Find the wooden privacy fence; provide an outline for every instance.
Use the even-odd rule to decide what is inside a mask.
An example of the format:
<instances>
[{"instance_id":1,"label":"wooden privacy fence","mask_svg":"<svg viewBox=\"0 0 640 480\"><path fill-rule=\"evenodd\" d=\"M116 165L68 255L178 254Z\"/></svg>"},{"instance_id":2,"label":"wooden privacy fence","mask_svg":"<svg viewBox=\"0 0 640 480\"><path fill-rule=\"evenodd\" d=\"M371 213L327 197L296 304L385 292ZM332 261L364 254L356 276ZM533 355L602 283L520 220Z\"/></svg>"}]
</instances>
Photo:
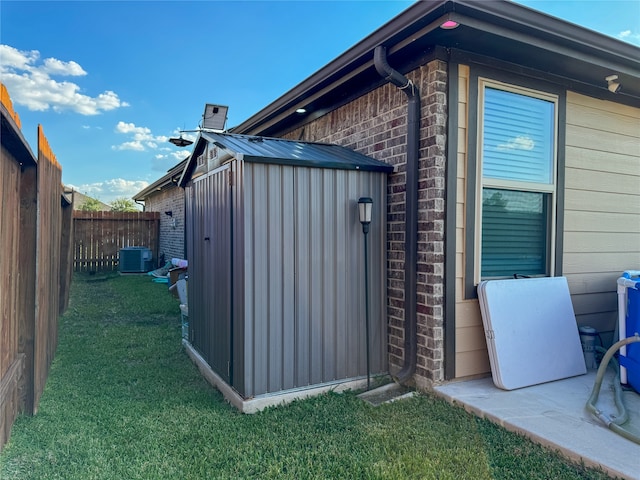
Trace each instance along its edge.
<instances>
[{"instance_id":1,"label":"wooden privacy fence","mask_svg":"<svg viewBox=\"0 0 640 480\"><path fill-rule=\"evenodd\" d=\"M58 336L58 317L68 305L68 296L71 273L71 229L72 205L63 195L60 166L50 148L41 126L38 126L38 153L36 158L22 135L19 117L15 112L5 87L0 83L1 105L0 206L3 217L0 229L0 243L2 250L0 257L0 310L2 314L0 326L0 449L8 439L13 422L19 413L35 414L57 346Z\"/></svg>"},{"instance_id":2,"label":"wooden privacy fence","mask_svg":"<svg viewBox=\"0 0 640 480\"><path fill-rule=\"evenodd\" d=\"M118 270L120 249L133 246L147 247L152 251L154 263L157 263L160 216L158 212L87 212L75 210L73 214L74 262L74 271L78 272L107 271Z\"/></svg>"}]
</instances>

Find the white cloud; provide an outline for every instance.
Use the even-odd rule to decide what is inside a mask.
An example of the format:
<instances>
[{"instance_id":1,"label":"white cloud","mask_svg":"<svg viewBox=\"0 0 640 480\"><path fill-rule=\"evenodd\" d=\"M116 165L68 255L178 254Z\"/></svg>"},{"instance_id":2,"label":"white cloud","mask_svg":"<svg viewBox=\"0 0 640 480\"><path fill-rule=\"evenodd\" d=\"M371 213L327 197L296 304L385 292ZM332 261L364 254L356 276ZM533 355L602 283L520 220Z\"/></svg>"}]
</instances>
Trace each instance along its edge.
<instances>
[{"instance_id":1,"label":"white cloud","mask_svg":"<svg viewBox=\"0 0 640 480\"><path fill-rule=\"evenodd\" d=\"M128 180L120 178L105 180L105 181L79 185L66 185L81 193L98 199L106 203L111 203L116 199L121 197L130 198L148 186L148 182L140 180Z\"/></svg>"},{"instance_id":2,"label":"white cloud","mask_svg":"<svg viewBox=\"0 0 640 480\"><path fill-rule=\"evenodd\" d=\"M132 195L145 188L148 186L148 182L141 180L134 181L130 180L127 180L120 178L104 181L104 185L112 191L124 195L132 192Z\"/></svg>"},{"instance_id":3,"label":"white cloud","mask_svg":"<svg viewBox=\"0 0 640 480\"><path fill-rule=\"evenodd\" d=\"M116 126L116 132L128 134L131 133L138 135L150 135L150 129L146 127L138 127L132 123L127 123L120 120Z\"/></svg>"},{"instance_id":4,"label":"white cloud","mask_svg":"<svg viewBox=\"0 0 640 480\"><path fill-rule=\"evenodd\" d=\"M113 150L127 150L146 151L147 149L156 150L160 149L165 150L159 146L165 144L169 141L169 137L162 135L153 135L151 131L148 127L137 126L133 123L128 123L123 121L119 121L115 128L115 132L129 136L131 140L118 145L111 146Z\"/></svg>"},{"instance_id":5,"label":"white cloud","mask_svg":"<svg viewBox=\"0 0 640 480\"><path fill-rule=\"evenodd\" d=\"M39 53L37 50L25 51L20 51L7 45L0 45L0 64L3 70L6 68L13 68L19 70L27 70L31 68L30 65L36 61L39 57Z\"/></svg>"},{"instance_id":6,"label":"white cloud","mask_svg":"<svg viewBox=\"0 0 640 480\"><path fill-rule=\"evenodd\" d=\"M197 136L190 132L183 132L178 128L176 128L173 133L174 136L181 136L185 139L192 141L190 142L195 142L197 138Z\"/></svg>"},{"instance_id":7,"label":"white cloud","mask_svg":"<svg viewBox=\"0 0 640 480\"><path fill-rule=\"evenodd\" d=\"M145 151L145 148L140 141L138 141L134 140L134 141L125 142L121 144L116 146L116 145L112 146L112 149L122 151L122 150Z\"/></svg>"},{"instance_id":8,"label":"white cloud","mask_svg":"<svg viewBox=\"0 0 640 480\"><path fill-rule=\"evenodd\" d=\"M161 157L156 156L152 161L151 170L158 172L162 172L163 175L177 163L174 160L166 156L159 156Z\"/></svg>"},{"instance_id":9,"label":"white cloud","mask_svg":"<svg viewBox=\"0 0 640 480\"><path fill-rule=\"evenodd\" d=\"M159 154L155 155L152 161L152 170L161 172L165 173L187 157L191 153L186 150L178 150L165 155L163 154Z\"/></svg>"},{"instance_id":10,"label":"white cloud","mask_svg":"<svg viewBox=\"0 0 640 480\"><path fill-rule=\"evenodd\" d=\"M531 138L527 136L519 136L509 139L507 143L501 144L496 147L500 150L523 150L530 151L535 148L535 141Z\"/></svg>"},{"instance_id":11,"label":"white cloud","mask_svg":"<svg viewBox=\"0 0 640 480\"><path fill-rule=\"evenodd\" d=\"M165 155L160 153L154 156L151 162L151 169L157 172L163 172L163 174L174 167L183 160L188 157L191 152L187 150L177 150L174 152L172 152Z\"/></svg>"},{"instance_id":12,"label":"white cloud","mask_svg":"<svg viewBox=\"0 0 640 480\"><path fill-rule=\"evenodd\" d=\"M108 90L93 97L80 93L81 87L74 82L54 80L51 76L86 76L87 72L77 63L73 61L64 61L53 58L47 58L40 62L40 54L38 50L22 51L8 45L0 45L0 75L4 84L10 92L12 100L15 104L22 105L33 111L45 111L51 109L57 112L71 111L84 115L94 115L130 105L125 102L121 101L116 93Z\"/></svg>"},{"instance_id":13,"label":"white cloud","mask_svg":"<svg viewBox=\"0 0 640 480\"><path fill-rule=\"evenodd\" d=\"M44 65L41 69L42 71L52 75L58 75L81 76L88 75L82 68L79 64L73 61L68 62L64 62L54 58L48 58L43 61Z\"/></svg>"},{"instance_id":14,"label":"white cloud","mask_svg":"<svg viewBox=\"0 0 640 480\"><path fill-rule=\"evenodd\" d=\"M617 36L618 39L631 43L638 45L640 45L640 33L637 32L635 33L630 30L627 30L620 32Z\"/></svg>"},{"instance_id":15,"label":"white cloud","mask_svg":"<svg viewBox=\"0 0 640 480\"><path fill-rule=\"evenodd\" d=\"M170 154L175 160L181 161L188 157L190 154L190 152L186 150L178 150L180 151L175 151Z\"/></svg>"}]
</instances>

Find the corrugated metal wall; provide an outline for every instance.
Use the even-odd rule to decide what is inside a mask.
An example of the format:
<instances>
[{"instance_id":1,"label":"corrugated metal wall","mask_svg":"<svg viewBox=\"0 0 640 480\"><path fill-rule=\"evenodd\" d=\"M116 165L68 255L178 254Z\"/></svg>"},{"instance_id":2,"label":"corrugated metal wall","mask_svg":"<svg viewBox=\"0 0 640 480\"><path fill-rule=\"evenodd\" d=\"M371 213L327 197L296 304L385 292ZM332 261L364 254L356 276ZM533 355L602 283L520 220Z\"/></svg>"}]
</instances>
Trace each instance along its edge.
<instances>
[{"instance_id":1,"label":"corrugated metal wall","mask_svg":"<svg viewBox=\"0 0 640 480\"><path fill-rule=\"evenodd\" d=\"M218 374L227 381L231 381L230 359L231 351L231 246L232 242L231 225L231 191L229 185L229 166L227 165L195 180L186 195L186 205L189 222L187 241L189 257L189 301L190 337L191 342Z\"/></svg>"},{"instance_id":2,"label":"corrugated metal wall","mask_svg":"<svg viewBox=\"0 0 640 480\"><path fill-rule=\"evenodd\" d=\"M366 375L364 264L364 238L357 210L358 197L367 196L374 198L374 215L369 236L370 268L371 373L387 372L386 296L386 173L325 169L234 161L193 181L187 189L186 197L189 286L190 341L214 370L245 398L353 378Z\"/></svg>"},{"instance_id":3,"label":"corrugated metal wall","mask_svg":"<svg viewBox=\"0 0 640 480\"><path fill-rule=\"evenodd\" d=\"M357 201L361 195L374 198L374 217L369 236L371 257L370 270L371 311L371 372L386 372L386 175L381 173L244 163L243 177L237 184L243 188L244 216L238 219L244 226L244 251L242 257L244 276L243 382L233 385L246 397L366 375L364 288L364 253L362 228L358 218Z\"/></svg>"}]
</instances>

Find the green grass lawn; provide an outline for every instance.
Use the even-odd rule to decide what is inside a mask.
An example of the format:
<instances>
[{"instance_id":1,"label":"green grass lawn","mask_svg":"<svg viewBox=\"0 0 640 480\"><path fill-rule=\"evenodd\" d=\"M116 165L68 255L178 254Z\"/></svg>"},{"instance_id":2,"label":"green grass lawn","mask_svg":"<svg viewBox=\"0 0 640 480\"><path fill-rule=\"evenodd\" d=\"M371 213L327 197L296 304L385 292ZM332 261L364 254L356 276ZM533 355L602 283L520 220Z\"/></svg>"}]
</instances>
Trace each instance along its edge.
<instances>
[{"instance_id":1,"label":"green grass lawn","mask_svg":"<svg viewBox=\"0 0 640 480\"><path fill-rule=\"evenodd\" d=\"M0 455L0 478L5 479L332 479L605 479L606 474L564 461L563 457L428 394L374 408L356 398L355 393L329 394L245 416L226 403L218 391L206 383L181 347L178 302L167 293L166 285L152 283L149 276L112 276L100 278L76 274L72 287L70 308L60 321L59 345L36 417L20 416L13 427L11 438Z\"/></svg>"}]
</instances>

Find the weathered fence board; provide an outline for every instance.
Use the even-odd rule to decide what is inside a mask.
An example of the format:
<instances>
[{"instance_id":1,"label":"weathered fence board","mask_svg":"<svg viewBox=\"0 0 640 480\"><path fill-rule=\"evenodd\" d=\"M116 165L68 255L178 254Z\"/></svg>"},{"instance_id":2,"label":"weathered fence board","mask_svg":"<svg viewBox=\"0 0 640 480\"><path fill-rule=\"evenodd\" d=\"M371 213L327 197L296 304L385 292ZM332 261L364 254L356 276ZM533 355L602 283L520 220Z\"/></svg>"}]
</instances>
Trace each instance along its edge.
<instances>
[{"instance_id":1,"label":"weathered fence board","mask_svg":"<svg viewBox=\"0 0 640 480\"><path fill-rule=\"evenodd\" d=\"M143 246L150 249L156 261L158 253L159 223L160 219L159 212L87 212L77 210L73 212L74 271L80 272L103 271L110 271L118 269L120 249L133 246Z\"/></svg>"},{"instance_id":2,"label":"weathered fence board","mask_svg":"<svg viewBox=\"0 0 640 480\"><path fill-rule=\"evenodd\" d=\"M41 126L38 127L38 213L36 254L37 258L36 273L37 284L36 295L36 319L34 345L34 386L33 413L37 413L37 408L55 352L58 340L58 324L59 302L60 254L62 219L61 199L62 193L61 168L44 135Z\"/></svg>"},{"instance_id":3,"label":"weathered fence board","mask_svg":"<svg viewBox=\"0 0 640 480\"><path fill-rule=\"evenodd\" d=\"M60 299L59 310L60 315L68 308L70 288L73 270L73 206L71 201L63 196L62 217L62 226L60 250L60 292L59 297Z\"/></svg>"},{"instance_id":4,"label":"weathered fence board","mask_svg":"<svg viewBox=\"0 0 640 480\"><path fill-rule=\"evenodd\" d=\"M0 84L1 138L0 173L0 207L3 217L0 227L0 243L2 250L0 257L0 311L2 315L0 325L0 449L8 439L12 425L19 412L35 414L57 344L58 316L67 305L70 276L70 255L63 252L71 247L67 239L70 235L71 205L62 197L61 170L40 127L38 127L38 158L34 156L20 130L20 122L4 85Z\"/></svg>"},{"instance_id":5,"label":"weathered fence board","mask_svg":"<svg viewBox=\"0 0 640 480\"><path fill-rule=\"evenodd\" d=\"M0 327L0 449L8 439L13 423L19 412L26 411L25 396L33 380L28 369L25 348L28 337L33 328L35 311L35 279L36 197L37 193L36 176L36 159L22 136L19 117L14 111L6 88L0 83L1 112L0 205L3 217L0 227L0 243L3 253L0 257L0 309L2 316ZM34 359L32 349L29 361Z\"/></svg>"}]
</instances>

